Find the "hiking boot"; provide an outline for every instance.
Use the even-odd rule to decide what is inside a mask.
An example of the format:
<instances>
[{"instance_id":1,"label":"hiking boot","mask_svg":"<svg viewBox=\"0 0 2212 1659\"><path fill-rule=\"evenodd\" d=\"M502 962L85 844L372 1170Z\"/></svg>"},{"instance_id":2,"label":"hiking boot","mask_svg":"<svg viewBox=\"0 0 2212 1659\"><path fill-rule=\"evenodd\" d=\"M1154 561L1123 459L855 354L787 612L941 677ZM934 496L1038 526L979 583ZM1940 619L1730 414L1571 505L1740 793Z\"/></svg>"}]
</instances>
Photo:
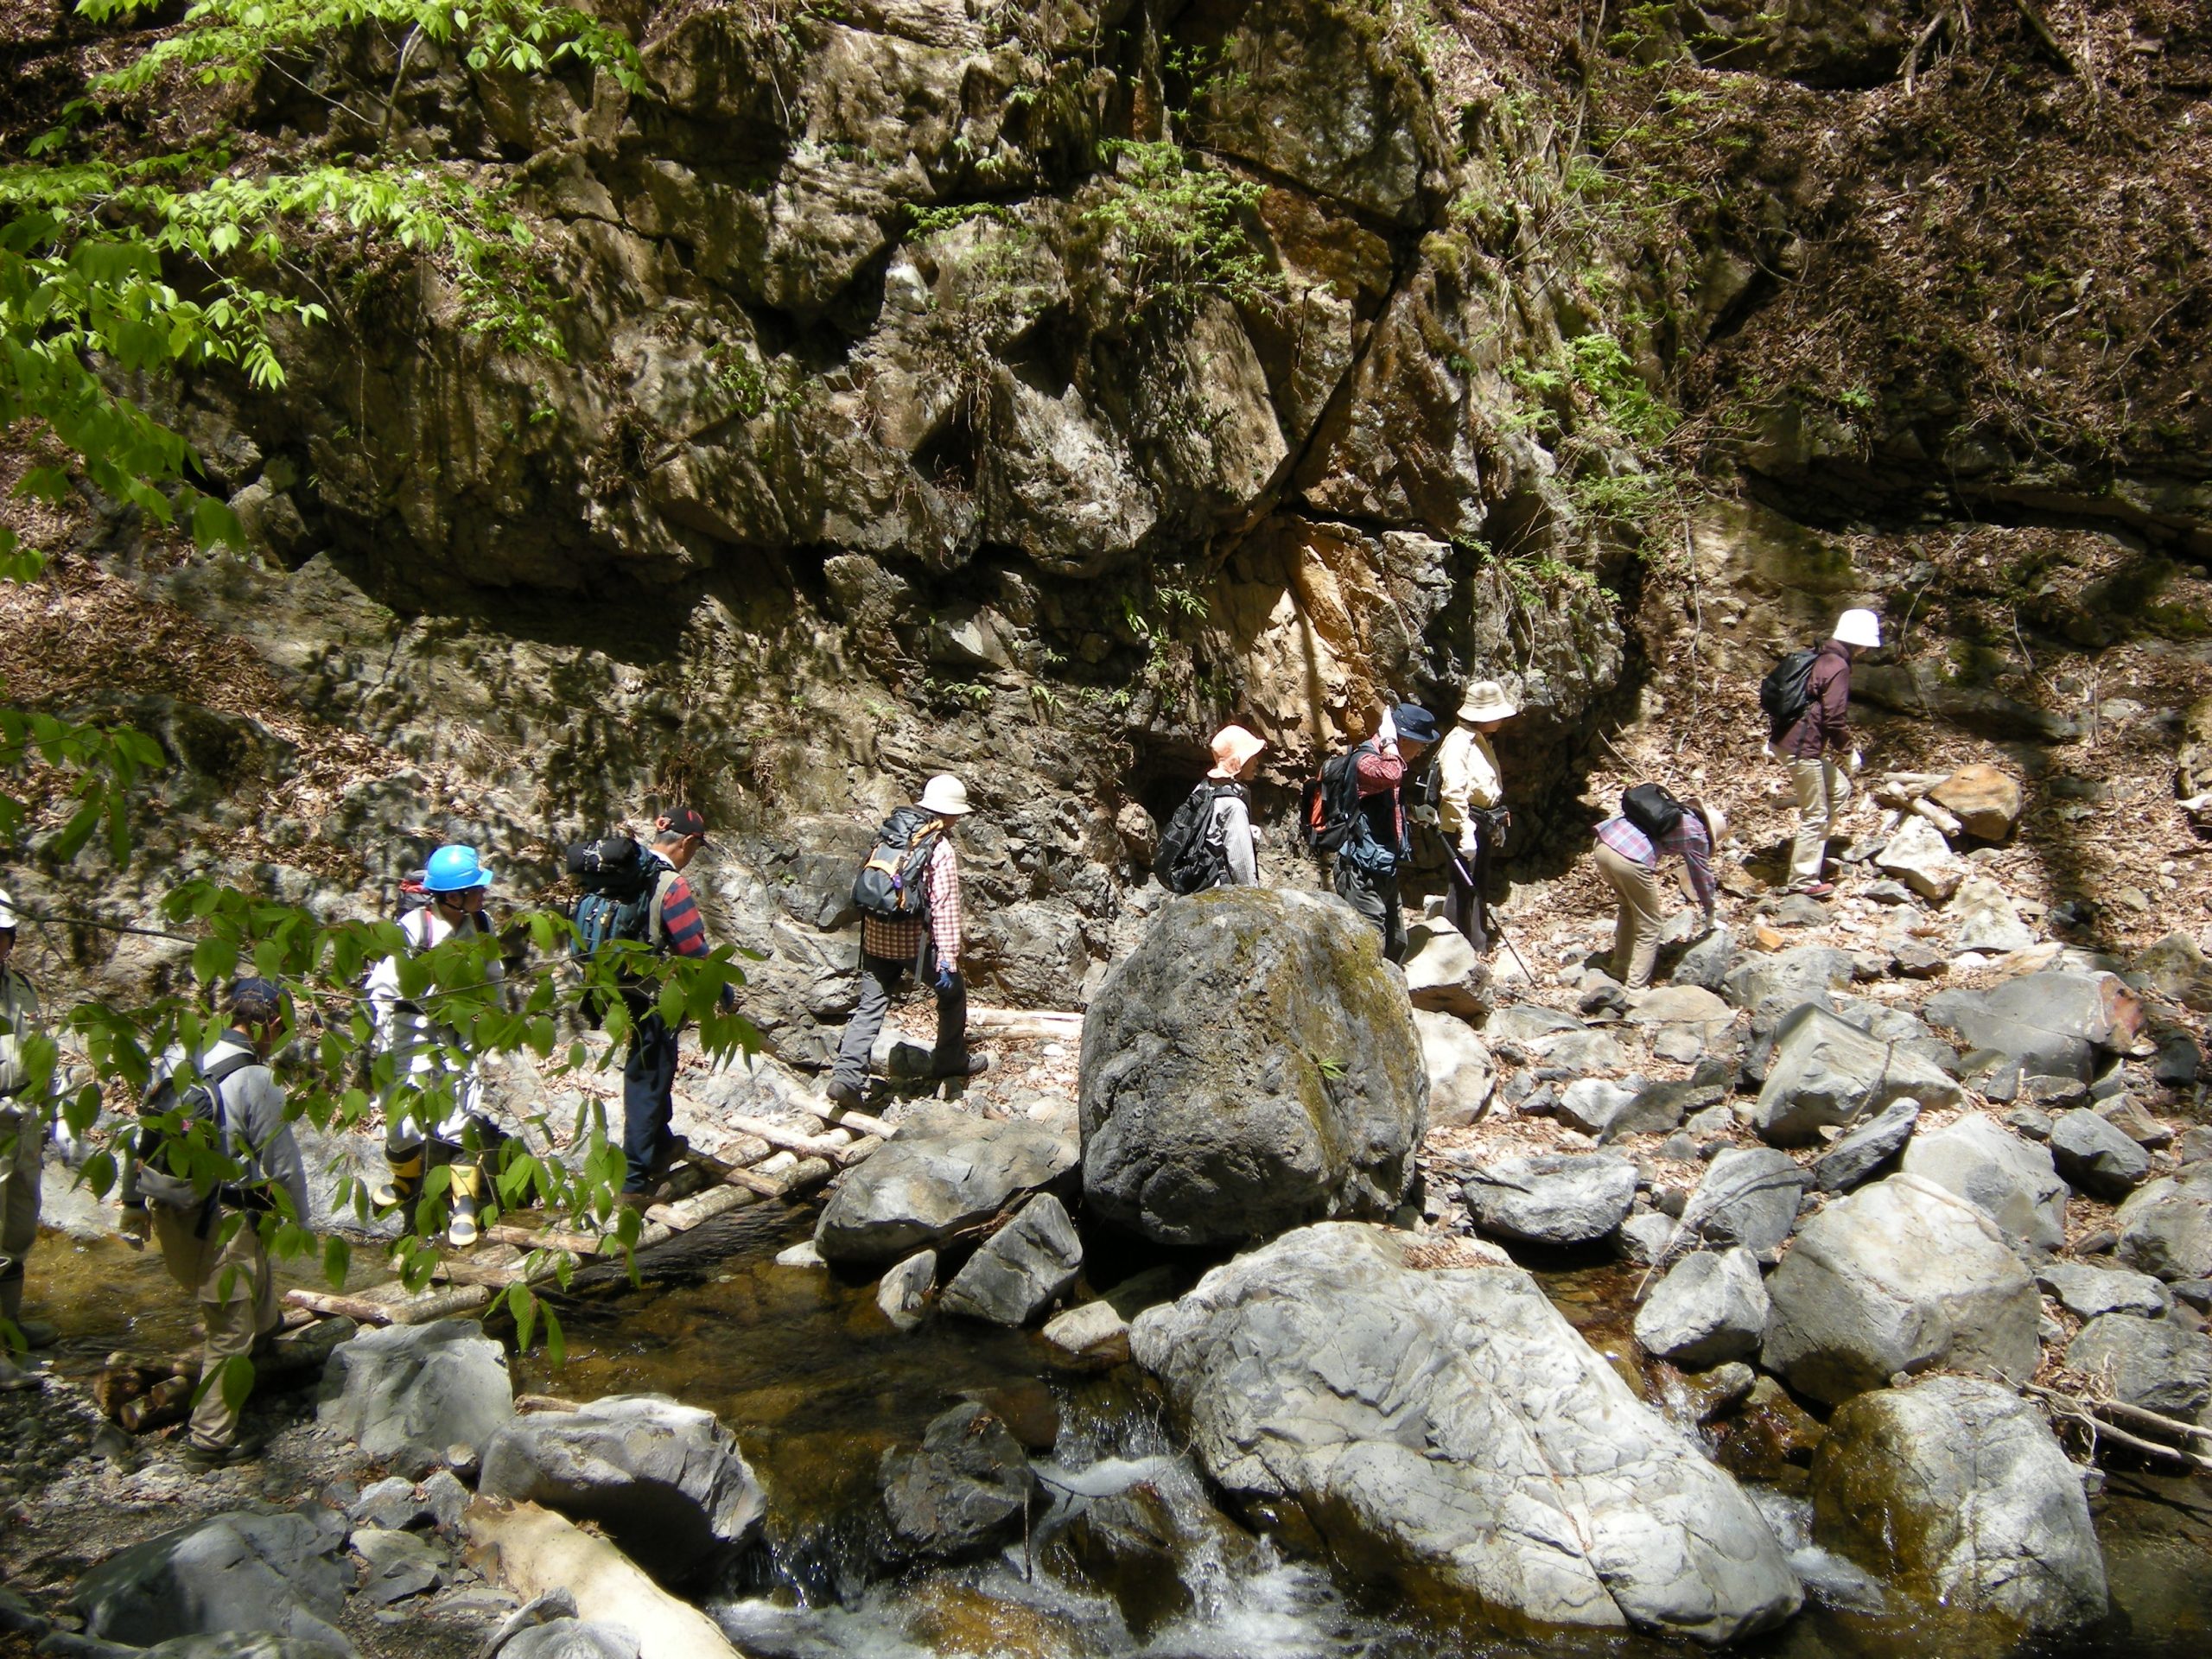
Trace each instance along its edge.
<instances>
[{"instance_id":1,"label":"hiking boot","mask_svg":"<svg viewBox=\"0 0 2212 1659\"><path fill-rule=\"evenodd\" d=\"M1825 900L1835 893L1835 886L1823 879L1796 885L1788 890L1791 893Z\"/></svg>"},{"instance_id":2,"label":"hiking boot","mask_svg":"<svg viewBox=\"0 0 2212 1659\"><path fill-rule=\"evenodd\" d=\"M665 1136L650 1166L650 1174L655 1177L666 1174L677 1162L691 1155L692 1148L687 1137L679 1134L671 1133Z\"/></svg>"},{"instance_id":3,"label":"hiking boot","mask_svg":"<svg viewBox=\"0 0 2212 1659\"><path fill-rule=\"evenodd\" d=\"M31 1350L40 1350L51 1347L60 1339L60 1329L50 1321L36 1319L21 1319L14 1321L26 1347Z\"/></svg>"},{"instance_id":4,"label":"hiking boot","mask_svg":"<svg viewBox=\"0 0 2212 1659\"><path fill-rule=\"evenodd\" d=\"M860 1087L847 1082L833 1080L825 1090L825 1096L831 1106L841 1109L858 1110L863 1103L863 1095Z\"/></svg>"},{"instance_id":5,"label":"hiking boot","mask_svg":"<svg viewBox=\"0 0 2212 1659\"><path fill-rule=\"evenodd\" d=\"M982 1075L990 1069L992 1062L989 1056L970 1053L951 1058L933 1059L931 1074L935 1078L963 1078Z\"/></svg>"},{"instance_id":6,"label":"hiking boot","mask_svg":"<svg viewBox=\"0 0 2212 1659\"><path fill-rule=\"evenodd\" d=\"M22 1369L3 1353L0 1353L0 1392L16 1392L34 1390L41 1387L44 1380L40 1374Z\"/></svg>"},{"instance_id":7,"label":"hiking boot","mask_svg":"<svg viewBox=\"0 0 2212 1659\"><path fill-rule=\"evenodd\" d=\"M448 1243L455 1249L467 1249L475 1245L480 1237L475 1199L463 1195L456 1198L454 1211L448 1223L446 1235Z\"/></svg>"},{"instance_id":8,"label":"hiking boot","mask_svg":"<svg viewBox=\"0 0 2212 1659\"><path fill-rule=\"evenodd\" d=\"M187 1468L204 1471L232 1467L257 1459L261 1453L260 1445L252 1442L235 1441L228 1445L214 1447L204 1446L196 1442L188 1443L178 1455L178 1462Z\"/></svg>"}]
</instances>

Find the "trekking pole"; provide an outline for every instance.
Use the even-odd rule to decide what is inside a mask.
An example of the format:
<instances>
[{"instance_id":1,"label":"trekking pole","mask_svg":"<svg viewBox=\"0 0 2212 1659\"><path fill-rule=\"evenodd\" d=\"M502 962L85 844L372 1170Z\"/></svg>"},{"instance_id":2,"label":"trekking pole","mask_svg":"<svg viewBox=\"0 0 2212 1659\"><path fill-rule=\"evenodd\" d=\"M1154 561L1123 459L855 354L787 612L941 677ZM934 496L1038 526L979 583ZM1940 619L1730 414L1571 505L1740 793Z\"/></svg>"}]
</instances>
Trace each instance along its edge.
<instances>
[{"instance_id":1,"label":"trekking pole","mask_svg":"<svg viewBox=\"0 0 2212 1659\"><path fill-rule=\"evenodd\" d=\"M1529 982L1534 986L1535 976L1503 926L1496 913L1487 902L1486 897L1476 886L1471 874L1456 849L1449 849L1448 855L1459 879L1469 889L1487 928L1493 931L1511 954Z\"/></svg>"}]
</instances>

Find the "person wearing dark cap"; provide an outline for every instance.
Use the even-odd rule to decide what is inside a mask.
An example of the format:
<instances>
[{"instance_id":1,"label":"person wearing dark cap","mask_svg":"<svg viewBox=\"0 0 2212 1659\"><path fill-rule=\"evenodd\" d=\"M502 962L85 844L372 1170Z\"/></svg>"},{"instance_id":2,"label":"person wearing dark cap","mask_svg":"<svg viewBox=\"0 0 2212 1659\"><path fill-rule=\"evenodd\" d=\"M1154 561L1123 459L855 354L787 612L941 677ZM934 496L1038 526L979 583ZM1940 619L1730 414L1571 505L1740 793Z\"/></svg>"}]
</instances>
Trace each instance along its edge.
<instances>
[{"instance_id":1,"label":"person wearing dark cap","mask_svg":"<svg viewBox=\"0 0 2212 1659\"><path fill-rule=\"evenodd\" d=\"M654 1185L688 1148L684 1140L672 1132L674 1078L678 1065L681 1021L672 1027L662 1019L652 999L640 993L629 1000L633 1027L624 1071L624 1149L626 1166L622 1202L638 1209L648 1205ZM648 855L658 867L648 915L647 941L656 952L693 957L707 957L710 950L695 893L682 873L707 842L707 823L696 809L682 805L658 819Z\"/></svg>"},{"instance_id":2,"label":"person wearing dark cap","mask_svg":"<svg viewBox=\"0 0 2212 1659\"><path fill-rule=\"evenodd\" d=\"M228 1399L223 1373L231 1360L249 1357L279 1325L277 1292L261 1225L271 1215L304 1225L309 1212L302 1159L285 1116L285 1096L267 1062L285 1028L284 999L277 986L263 978L234 981L226 997L227 1027L185 1071L186 1051L175 1047L162 1057L140 1109L144 1116L193 1116L194 1095L205 1096L213 1138L204 1158L172 1157L173 1135L149 1123L140 1134L137 1156L126 1165L123 1192L126 1232L142 1238L149 1223L175 1282L195 1298L204 1335L201 1376L182 1460L206 1469L241 1462L256 1452L237 1439L240 1409Z\"/></svg>"},{"instance_id":3,"label":"person wearing dark cap","mask_svg":"<svg viewBox=\"0 0 2212 1659\"><path fill-rule=\"evenodd\" d=\"M1402 956L1406 942L1397 874L1413 855L1402 785L1440 736L1435 717L1418 705L1405 703L1382 712L1374 735L1352 750L1351 770L1356 780L1357 804L1351 816L1351 830L1338 854L1332 890L1379 929L1385 955L1395 963Z\"/></svg>"}]
</instances>

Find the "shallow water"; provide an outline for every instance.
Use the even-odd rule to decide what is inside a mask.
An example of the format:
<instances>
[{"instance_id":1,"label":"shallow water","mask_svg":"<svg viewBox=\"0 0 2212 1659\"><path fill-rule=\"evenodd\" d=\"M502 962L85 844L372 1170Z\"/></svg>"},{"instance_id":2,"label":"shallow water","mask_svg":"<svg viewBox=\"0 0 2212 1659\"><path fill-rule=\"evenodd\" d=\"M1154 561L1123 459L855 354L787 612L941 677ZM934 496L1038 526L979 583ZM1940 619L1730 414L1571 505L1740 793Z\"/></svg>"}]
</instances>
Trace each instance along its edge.
<instances>
[{"instance_id":1,"label":"shallow water","mask_svg":"<svg viewBox=\"0 0 2212 1659\"><path fill-rule=\"evenodd\" d=\"M1452 1632L1348 1598L1325 1571L1235 1529L1217 1535L1217 1514L1134 1370L1076 1377L1051 1370L1037 1338L941 1319L900 1336L874 1307L872 1285L844 1282L824 1268L777 1267L774 1250L808 1235L813 1217L804 1210L779 1218L753 1215L717 1256L709 1239L684 1262L652 1269L641 1290L606 1285L563 1301L570 1358L556 1371L538 1351L516 1361L516 1387L582 1399L619 1391L657 1390L714 1411L735 1432L772 1499L768 1556L707 1605L747 1652L769 1659L1014 1659L1031 1655L1088 1659L1510 1659L1604 1654L1634 1659L1690 1649L1637 1638L1556 1638L1534 1644ZM1050 1500L1027 1541L986 1562L883 1579L874 1471L884 1448L918 1439L932 1417L965 1397L985 1400L1032 1448ZM2203 1659L2212 1637L2212 1484L2117 1473L2096 1506L2117 1611L2099 1630L2033 1651L2105 1659ZM87 1372L111 1349L171 1352L194 1340L195 1321L153 1253L48 1236L32 1260L32 1309L62 1325L61 1370ZM1777 1492L1756 1492L1813 1592L1807 1613L1747 1650L1777 1659L1875 1659L1962 1652L1957 1633L1880 1611L1878 1586L1806 1540L1802 1503ZM1142 1488L1178 1527L1180 1612L1136 1633L1117 1603L1086 1586L1054 1541L1089 1500ZM1634 1367L1620 1309L1635 1275L1604 1268L1540 1275L1562 1311L1617 1366Z\"/></svg>"}]
</instances>

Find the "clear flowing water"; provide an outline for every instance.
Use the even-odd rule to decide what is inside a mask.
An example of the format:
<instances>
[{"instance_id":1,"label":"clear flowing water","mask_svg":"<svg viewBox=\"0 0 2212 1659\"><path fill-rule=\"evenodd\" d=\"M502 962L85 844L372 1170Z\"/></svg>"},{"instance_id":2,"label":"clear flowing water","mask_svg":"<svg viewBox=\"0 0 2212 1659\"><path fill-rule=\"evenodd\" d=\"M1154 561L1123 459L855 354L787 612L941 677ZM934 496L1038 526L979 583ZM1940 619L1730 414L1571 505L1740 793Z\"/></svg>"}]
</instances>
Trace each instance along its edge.
<instances>
[{"instance_id":1,"label":"clear flowing water","mask_svg":"<svg viewBox=\"0 0 2212 1659\"><path fill-rule=\"evenodd\" d=\"M644 1287L588 1289L563 1306L570 1358L556 1371L537 1353L518 1359L517 1386L583 1400L614 1391L657 1390L714 1411L734 1430L769 1493L772 1510L766 1555L707 1605L744 1651L764 1659L1512 1659L1602 1654L1638 1659L1685 1649L1638 1638L1553 1638L1533 1643L1446 1629L1346 1592L1320 1562L1296 1558L1223 1517L1133 1370L1078 1377L1052 1371L1036 1338L942 1319L902 1336L874 1308L872 1286L843 1282L823 1268L778 1267L772 1253L806 1234L812 1217L801 1211L696 1242L683 1262L651 1266ZM968 1398L984 1400L1030 1447L1047 1499L1025 1539L982 1563L898 1572L887 1567L874 1476L884 1449L916 1441L933 1416ZM2204 1659L2212 1642L2212 1484L2117 1473L2097 1505L2116 1611L2100 1630L2037 1650L2120 1659ZM49 1238L33 1259L34 1303L64 1327L63 1367L88 1370L110 1347L168 1350L190 1342L194 1320L151 1255ZM1810 1544L1803 1502L1781 1491L1754 1490L1809 1588L1808 1612L1748 1650L1783 1659L1873 1659L1963 1652L1957 1634L1892 1612L1866 1574ZM1617 1269L1542 1275L1548 1294L1602 1354L1630 1369ZM1133 1504L1172 1545L1173 1567L1116 1571L1082 1542L1086 1511Z\"/></svg>"}]
</instances>

